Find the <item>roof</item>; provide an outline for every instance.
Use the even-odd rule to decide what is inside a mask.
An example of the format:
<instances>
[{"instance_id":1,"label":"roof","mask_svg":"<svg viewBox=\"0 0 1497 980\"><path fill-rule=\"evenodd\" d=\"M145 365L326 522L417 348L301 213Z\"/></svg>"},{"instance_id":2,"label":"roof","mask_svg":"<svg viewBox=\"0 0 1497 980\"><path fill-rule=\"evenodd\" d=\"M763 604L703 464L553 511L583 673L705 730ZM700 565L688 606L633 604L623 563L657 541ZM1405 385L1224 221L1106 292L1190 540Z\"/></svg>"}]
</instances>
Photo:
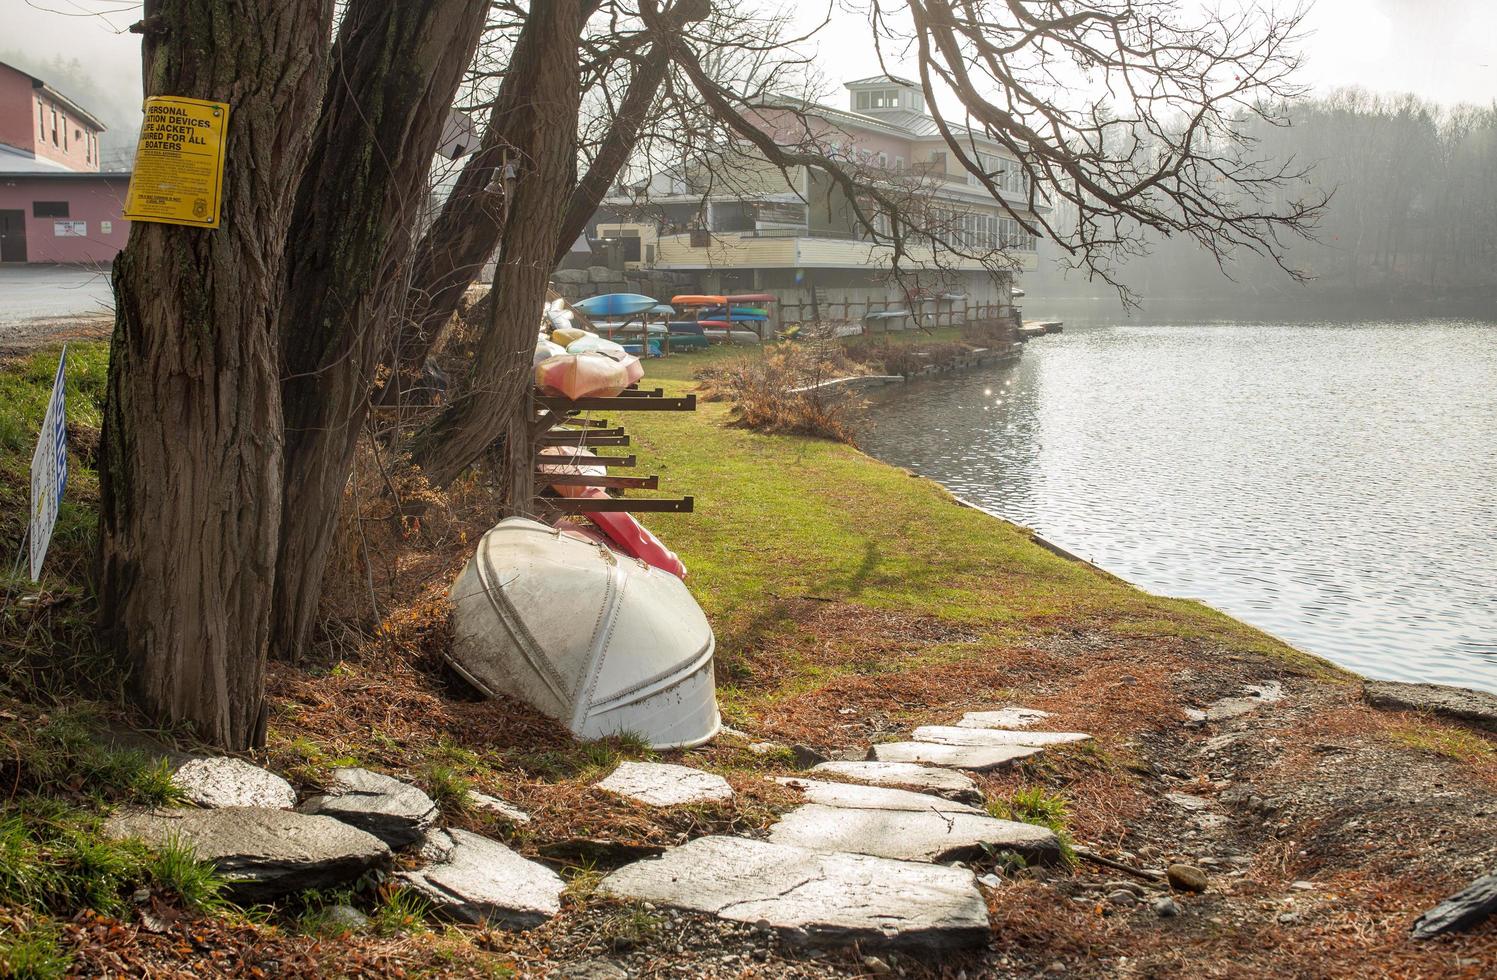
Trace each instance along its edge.
<instances>
[{"instance_id":1,"label":"roof","mask_svg":"<svg viewBox=\"0 0 1497 980\"><path fill-rule=\"evenodd\" d=\"M881 74L844 83L844 87L848 88L870 84L893 84L911 87L919 87L914 81L886 74Z\"/></svg>"},{"instance_id":2,"label":"roof","mask_svg":"<svg viewBox=\"0 0 1497 980\"><path fill-rule=\"evenodd\" d=\"M124 180L130 177L130 171L77 171L0 143L0 178L59 179L63 180L96 179Z\"/></svg>"},{"instance_id":3,"label":"roof","mask_svg":"<svg viewBox=\"0 0 1497 980\"><path fill-rule=\"evenodd\" d=\"M805 114L819 116L831 122L858 126L872 131L918 139L941 138L942 134L934 118L924 113L905 109L880 110L877 115L839 108L788 96L780 96L778 100ZM985 133L948 120L947 124L954 137L960 139L969 138L996 145L1002 145ZM772 105L775 99L765 99Z\"/></svg>"},{"instance_id":4,"label":"roof","mask_svg":"<svg viewBox=\"0 0 1497 980\"><path fill-rule=\"evenodd\" d=\"M61 104L71 113L98 131L103 132L107 128L99 119L76 102L53 87L44 80L5 62L0 62L0 64L30 79L34 88L42 91L55 101Z\"/></svg>"},{"instance_id":5,"label":"roof","mask_svg":"<svg viewBox=\"0 0 1497 980\"><path fill-rule=\"evenodd\" d=\"M0 172L12 173L45 174L77 172L71 168L59 163L36 156L31 153L0 143Z\"/></svg>"}]
</instances>

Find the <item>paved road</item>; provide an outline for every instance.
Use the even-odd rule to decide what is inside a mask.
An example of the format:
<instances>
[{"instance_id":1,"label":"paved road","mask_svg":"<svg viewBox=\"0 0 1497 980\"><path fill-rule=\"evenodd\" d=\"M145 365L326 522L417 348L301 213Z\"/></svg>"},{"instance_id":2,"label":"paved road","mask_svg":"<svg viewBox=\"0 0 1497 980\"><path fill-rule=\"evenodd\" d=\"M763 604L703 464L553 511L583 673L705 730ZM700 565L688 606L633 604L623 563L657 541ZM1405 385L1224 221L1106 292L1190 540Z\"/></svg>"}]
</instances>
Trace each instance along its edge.
<instances>
[{"instance_id":1,"label":"paved road","mask_svg":"<svg viewBox=\"0 0 1497 980\"><path fill-rule=\"evenodd\" d=\"M0 325L11 325L37 318L58 318L82 315L113 315L113 299L108 270L58 265L0 265Z\"/></svg>"},{"instance_id":2,"label":"paved road","mask_svg":"<svg viewBox=\"0 0 1497 980\"><path fill-rule=\"evenodd\" d=\"M0 265L0 350L21 350L51 341L56 342L75 336L91 336L107 333L108 321L113 315L113 298L108 270L58 265Z\"/></svg>"}]
</instances>

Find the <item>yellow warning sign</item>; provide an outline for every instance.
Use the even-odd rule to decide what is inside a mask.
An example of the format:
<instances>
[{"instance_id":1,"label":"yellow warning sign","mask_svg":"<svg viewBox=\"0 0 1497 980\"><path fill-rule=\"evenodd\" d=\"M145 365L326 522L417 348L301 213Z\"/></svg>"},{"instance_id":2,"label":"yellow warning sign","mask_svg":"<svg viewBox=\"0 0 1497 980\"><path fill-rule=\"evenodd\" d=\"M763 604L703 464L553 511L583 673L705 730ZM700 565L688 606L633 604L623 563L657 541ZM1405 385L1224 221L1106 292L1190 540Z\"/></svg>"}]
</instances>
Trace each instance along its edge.
<instances>
[{"instance_id":1,"label":"yellow warning sign","mask_svg":"<svg viewBox=\"0 0 1497 980\"><path fill-rule=\"evenodd\" d=\"M144 119L123 216L133 221L150 221L210 228L219 227L226 130L230 111L229 104L181 97L157 96L146 99Z\"/></svg>"}]
</instances>

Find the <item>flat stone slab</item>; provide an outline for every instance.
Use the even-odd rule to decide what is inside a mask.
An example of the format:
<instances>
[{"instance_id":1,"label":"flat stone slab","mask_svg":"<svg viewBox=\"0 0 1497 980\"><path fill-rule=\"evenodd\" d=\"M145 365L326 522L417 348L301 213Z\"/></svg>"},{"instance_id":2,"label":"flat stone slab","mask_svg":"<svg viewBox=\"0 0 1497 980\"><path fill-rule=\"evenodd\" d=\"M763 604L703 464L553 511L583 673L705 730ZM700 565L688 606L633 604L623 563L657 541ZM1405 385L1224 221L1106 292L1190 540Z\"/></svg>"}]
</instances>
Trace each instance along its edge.
<instances>
[{"instance_id":1,"label":"flat stone slab","mask_svg":"<svg viewBox=\"0 0 1497 980\"><path fill-rule=\"evenodd\" d=\"M875 744L869 752L872 761L918 763L981 772L1002 768L1014 762L1040 753L1043 749L1032 746L977 746L945 745L913 741Z\"/></svg>"},{"instance_id":2,"label":"flat stone slab","mask_svg":"<svg viewBox=\"0 0 1497 980\"><path fill-rule=\"evenodd\" d=\"M137 838L157 849L176 840L191 847L199 860L212 863L227 881L236 898L262 902L305 889L342 886L391 859L389 846L374 836L331 817L277 809L232 807L200 810L186 809L120 812L108 818L104 832L116 839Z\"/></svg>"},{"instance_id":3,"label":"flat stone slab","mask_svg":"<svg viewBox=\"0 0 1497 980\"><path fill-rule=\"evenodd\" d=\"M611 775L597 784L599 789L639 802L659 807L728 800L734 796L732 788L721 776L684 766L670 764L626 761L620 764Z\"/></svg>"},{"instance_id":4,"label":"flat stone slab","mask_svg":"<svg viewBox=\"0 0 1497 980\"><path fill-rule=\"evenodd\" d=\"M293 808L297 801L296 792L287 780L241 759L232 757L193 758L176 769L171 778L189 802L205 808L238 807Z\"/></svg>"},{"instance_id":5,"label":"flat stone slab","mask_svg":"<svg viewBox=\"0 0 1497 980\"><path fill-rule=\"evenodd\" d=\"M901 810L905 811L980 814L984 812L973 806L930 794L899 789L815 780L798 777L776 777L774 781L801 791L808 802L828 806L858 809Z\"/></svg>"},{"instance_id":6,"label":"flat stone slab","mask_svg":"<svg viewBox=\"0 0 1497 980\"><path fill-rule=\"evenodd\" d=\"M527 812L499 798L470 789L466 795L467 804L471 809L494 814L516 825L530 824L532 818Z\"/></svg>"},{"instance_id":7,"label":"flat stone slab","mask_svg":"<svg viewBox=\"0 0 1497 980\"><path fill-rule=\"evenodd\" d=\"M970 728L1013 729L1025 728L1041 720L1051 717L1050 713L1036 709L1011 707L993 711L969 712L957 723L957 727Z\"/></svg>"},{"instance_id":8,"label":"flat stone slab","mask_svg":"<svg viewBox=\"0 0 1497 980\"><path fill-rule=\"evenodd\" d=\"M945 950L981 945L990 937L986 906L971 871L843 853L830 853L762 841L714 836L698 838L655 859L628 865L605 878L598 891L605 896L643 901L709 913L726 920L766 925L793 941L820 944L852 944Z\"/></svg>"},{"instance_id":9,"label":"flat stone slab","mask_svg":"<svg viewBox=\"0 0 1497 980\"><path fill-rule=\"evenodd\" d=\"M303 812L330 816L370 833L397 849L417 843L435 823L439 813L436 804L420 789L385 775L359 768L334 769L330 785L323 793L308 800L301 808Z\"/></svg>"},{"instance_id":10,"label":"flat stone slab","mask_svg":"<svg viewBox=\"0 0 1497 980\"><path fill-rule=\"evenodd\" d=\"M431 832L423 846L421 855L429 861L422 868L396 875L402 882L432 901L441 912L465 923L496 925L514 929L531 928L558 914L565 883L551 869L522 857L501 843L464 830L450 829Z\"/></svg>"},{"instance_id":11,"label":"flat stone slab","mask_svg":"<svg viewBox=\"0 0 1497 980\"><path fill-rule=\"evenodd\" d=\"M1085 741L1091 738L1089 734L1074 732L1034 732L968 728L956 726L920 726L913 730L912 737L914 741L950 745L981 746L1045 746Z\"/></svg>"},{"instance_id":12,"label":"flat stone slab","mask_svg":"<svg viewBox=\"0 0 1497 980\"><path fill-rule=\"evenodd\" d=\"M1185 709L1184 712L1191 721L1216 722L1230 720L1251 713L1264 705L1276 702L1282 699L1283 695L1282 685L1276 681L1269 681L1254 685L1246 685L1244 696L1221 699L1209 705L1204 709Z\"/></svg>"},{"instance_id":13,"label":"flat stone slab","mask_svg":"<svg viewBox=\"0 0 1497 980\"><path fill-rule=\"evenodd\" d=\"M1369 681L1364 684L1364 698L1369 704L1381 709L1424 711L1465 722L1488 731L1497 732L1497 694L1441 685L1394 682Z\"/></svg>"},{"instance_id":14,"label":"flat stone slab","mask_svg":"<svg viewBox=\"0 0 1497 980\"><path fill-rule=\"evenodd\" d=\"M981 857L991 849L1011 849L1030 859L1044 861L1059 856L1059 843L1054 833L1043 827L970 813L887 809L856 809L810 803L791 811L770 829L769 841L821 851L853 852L903 861L946 862Z\"/></svg>"},{"instance_id":15,"label":"flat stone slab","mask_svg":"<svg viewBox=\"0 0 1497 980\"><path fill-rule=\"evenodd\" d=\"M975 782L969 777L951 770L905 762L854 761L833 761L814 766L810 772L836 775L874 785L897 787L932 793L954 800L975 803L981 802L982 796Z\"/></svg>"}]
</instances>

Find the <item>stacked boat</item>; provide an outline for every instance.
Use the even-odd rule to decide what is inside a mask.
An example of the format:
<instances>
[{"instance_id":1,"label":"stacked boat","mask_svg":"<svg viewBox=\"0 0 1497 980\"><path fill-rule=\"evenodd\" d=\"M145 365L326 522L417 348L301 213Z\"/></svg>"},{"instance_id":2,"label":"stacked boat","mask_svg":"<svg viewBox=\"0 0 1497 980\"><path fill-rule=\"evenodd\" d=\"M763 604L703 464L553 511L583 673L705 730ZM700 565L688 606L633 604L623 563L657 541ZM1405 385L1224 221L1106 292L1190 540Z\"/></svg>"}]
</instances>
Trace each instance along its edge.
<instances>
[{"instance_id":1,"label":"stacked boat","mask_svg":"<svg viewBox=\"0 0 1497 980\"><path fill-rule=\"evenodd\" d=\"M486 533L448 595L454 607L454 639L447 656L452 667L486 695L516 697L555 718L584 740L629 733L660 749L697 745L714 737L720 726L713 675L714 637L705 616L684 583L686 568L664 543L626 511L590 510L585 522L569 517L550 524L522 517L508 518ZM582 328L563 300L552 300L543 310L534 363L536 385L544 396L573 400L614 397L644 376L643 366L629 347ZM547 447L538 468L541 479L567 477L553 486L561 496L606 499L607 468L587 462L592 453L580 445Z\"/></svg>"}]
</instances>

